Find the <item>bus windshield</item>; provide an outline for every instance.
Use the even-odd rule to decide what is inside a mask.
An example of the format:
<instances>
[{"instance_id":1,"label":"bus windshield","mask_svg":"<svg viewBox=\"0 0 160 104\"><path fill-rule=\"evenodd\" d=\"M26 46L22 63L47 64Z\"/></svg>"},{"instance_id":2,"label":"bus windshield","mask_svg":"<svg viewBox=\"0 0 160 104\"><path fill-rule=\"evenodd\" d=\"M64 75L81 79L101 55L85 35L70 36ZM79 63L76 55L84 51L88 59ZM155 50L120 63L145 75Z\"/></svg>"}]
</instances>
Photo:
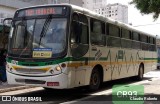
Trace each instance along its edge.
<instances>
[{"instance_id":1,"label":"bus windshield","mask_svg":"<svg viewBox=\"0 0 160 104\"><path fill-rule=\"evenodd\" d=\"M66 31L67 19L65 18L47 18L43 19L23 19L14 21L14 24L12 28L13 31L11 31L10 36L9 51L9 55L18 57L31 58L33 54L34 49L50 49L50 50L52 53L51 57L60 57L65 50L66 46Z\"/></svg>"}]
</instances>

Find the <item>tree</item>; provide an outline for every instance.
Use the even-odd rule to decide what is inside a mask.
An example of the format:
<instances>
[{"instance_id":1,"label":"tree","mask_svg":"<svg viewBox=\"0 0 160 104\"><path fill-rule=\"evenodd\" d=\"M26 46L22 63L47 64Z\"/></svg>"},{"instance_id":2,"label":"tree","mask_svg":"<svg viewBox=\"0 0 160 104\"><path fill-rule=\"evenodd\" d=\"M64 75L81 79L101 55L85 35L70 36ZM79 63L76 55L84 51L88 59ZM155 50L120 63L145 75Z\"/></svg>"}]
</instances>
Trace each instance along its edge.
<instances>
[{"instance_id":1,"label":"tree","mask_svg":"<svg viewBox=\"0 0 160 104\"><path fill-rule=\"evenodd\" d=\"M135 4L136 8L140 10L140 12L144 14L148 14L153 13L153 17L155 20L159 17L160 11L160 0L133 0L129 3L131 4Z\"/></svg>"}]
</instances>

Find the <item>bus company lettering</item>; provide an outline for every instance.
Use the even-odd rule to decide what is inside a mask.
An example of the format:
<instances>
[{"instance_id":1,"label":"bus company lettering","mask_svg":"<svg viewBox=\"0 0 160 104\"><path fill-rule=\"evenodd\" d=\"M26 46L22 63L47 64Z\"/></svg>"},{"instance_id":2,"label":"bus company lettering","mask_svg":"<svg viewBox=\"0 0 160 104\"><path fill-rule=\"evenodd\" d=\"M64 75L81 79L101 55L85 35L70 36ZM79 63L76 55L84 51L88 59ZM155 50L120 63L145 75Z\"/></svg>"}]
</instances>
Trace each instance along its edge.
<instances>
[{"instance_id":1,"label":"bus company lettering","mask_svg":"<svg viewBox=\"0 0 160 104\"><path fill-rule=\"evenodd\" d=\"M33 57L37 57L35 58L41 57L39 58L44 57L42 58L46 57L44 58L50 58L52 56L52 52L48 51L43 51L45 52L41 51L37 51L33 52Z\"/></svg>"},{"instance_id":2,"label":"bus company lettering","mask_svg":"<svg viewBox=\"0 0 160 104\"><path fill-rule=\"evenodd\" d=\"M52 14L56 13L55 12L54 8L42 8L38 9L30 9L25 11L26 15L27 16L40 15Z\"/></svg>"}]
</instances>

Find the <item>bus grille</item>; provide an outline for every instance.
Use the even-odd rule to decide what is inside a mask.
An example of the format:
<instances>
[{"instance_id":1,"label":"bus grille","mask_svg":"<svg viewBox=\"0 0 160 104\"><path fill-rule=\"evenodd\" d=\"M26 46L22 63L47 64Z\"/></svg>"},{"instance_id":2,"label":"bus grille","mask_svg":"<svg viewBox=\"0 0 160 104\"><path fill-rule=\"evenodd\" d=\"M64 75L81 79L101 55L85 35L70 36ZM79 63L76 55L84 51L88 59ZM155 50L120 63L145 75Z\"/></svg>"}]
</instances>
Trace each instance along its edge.
<instances>
[{"instance_id":1,"label":"bus grille","mask_svg":"<svg viewBox=\"0 0 160 104\"><path fill-rule=\"evenodd\" d=\"M16 82L28 84L45 84L46 82L47 81L38 80L26 79L15 79Z\"/></svg>"},{"instance_id":2,"label":"bus grille","mask_svg":"<svg viewBox=\"0 0 160 104\"><path fill-rule=\"evenodd\" d=\"M35 69L23 68L17 68L16 71L20 73L29 74L41 74L46 72L46 70L39 69Z\"/></svg>"}]
</instances>

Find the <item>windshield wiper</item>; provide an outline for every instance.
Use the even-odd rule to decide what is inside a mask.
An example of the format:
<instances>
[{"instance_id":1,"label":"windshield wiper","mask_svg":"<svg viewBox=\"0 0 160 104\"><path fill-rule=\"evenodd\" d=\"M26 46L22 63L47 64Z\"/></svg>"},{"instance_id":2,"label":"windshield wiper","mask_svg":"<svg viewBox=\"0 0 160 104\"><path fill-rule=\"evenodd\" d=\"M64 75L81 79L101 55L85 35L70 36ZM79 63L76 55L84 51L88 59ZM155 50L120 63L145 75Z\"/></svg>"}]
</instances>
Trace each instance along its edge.
<instances>
[{"instance_id":1,"label":"windshield wiper","mask_svg":"<svg viewBox=\"0 0 160 104\"><path fill-rule=\"evenodd\" d=\"M27 24L25 20L25 17L23 17L22 20L22 25L20 26L24 26L24 30L25 28L24 33L25 31L24 35L23 44L24 48L20 54L19 57L24 53L30 42L31 36L31 34L28 41L28 44L27 42L27 38L26 37L28 36L27 31Z\"/></svg>"},{"instance_id":2,"label":"windshield wiper","mask_svg":"<svg viewBox=\"0 0 160 104\"><path fill-rule=\"evenodd\" d=\"M52 15L48 15L48 17L47 17L43 27L40 35L39 46L40 48L41 41L43 37L45 37L47 31L51 21Z\"/></svg>"}]
</instances>

